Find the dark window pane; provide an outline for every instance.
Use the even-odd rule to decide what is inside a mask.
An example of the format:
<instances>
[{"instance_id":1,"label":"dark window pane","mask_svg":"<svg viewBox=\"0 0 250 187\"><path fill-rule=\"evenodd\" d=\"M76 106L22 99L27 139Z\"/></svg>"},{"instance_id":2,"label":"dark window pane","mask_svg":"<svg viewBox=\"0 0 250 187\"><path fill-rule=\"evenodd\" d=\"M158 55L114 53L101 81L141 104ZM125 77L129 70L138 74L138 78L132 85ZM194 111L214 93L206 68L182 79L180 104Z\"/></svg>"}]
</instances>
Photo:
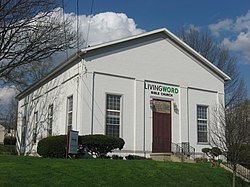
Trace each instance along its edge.
<instances>
[{"instance_id":1,"label":"dark window pane","mask_svg":"<svg viewBox=\"0 0 250 187\"><path fill-rule=\"evenodd\" d=\"M119 137L120 125L120 108L121 102L120 104L121 98L121 96L117 95L107 95L106 104L107 104L106 113L106 135L116 136Z\"/></svg>"},{"instance_id":2,"label":"dark window pane","mask_svg":"<svg viewBox=\"0 0 250 187\"><path fill-rule=\"evenodd\" d=\"M208 142L207 133L207 123L208 115L207 110L208 112L208 107L206 106L197 106L197 130L198 142Z\"/></svg>"}]
</instances>

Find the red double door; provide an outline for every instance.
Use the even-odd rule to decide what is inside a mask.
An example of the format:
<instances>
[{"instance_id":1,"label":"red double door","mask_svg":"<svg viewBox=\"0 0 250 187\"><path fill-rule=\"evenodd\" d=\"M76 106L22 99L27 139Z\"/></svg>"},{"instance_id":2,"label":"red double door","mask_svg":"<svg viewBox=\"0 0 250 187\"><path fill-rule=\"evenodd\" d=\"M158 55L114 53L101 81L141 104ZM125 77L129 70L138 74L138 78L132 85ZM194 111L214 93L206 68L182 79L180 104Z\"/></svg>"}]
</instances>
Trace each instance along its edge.
<instances>
[{"instance_id":1,"label":"red double door","mask_svg":"<svg viewBox=\"0 0 250 187\"><path fill-rule=\"evenodd\" d=\"M171 102L169 101L157 100L153 100L153 135L152 152L155 153L166 153L171 152L171 144L172 140L171 135Z\"/></svg>"}]
</instances>

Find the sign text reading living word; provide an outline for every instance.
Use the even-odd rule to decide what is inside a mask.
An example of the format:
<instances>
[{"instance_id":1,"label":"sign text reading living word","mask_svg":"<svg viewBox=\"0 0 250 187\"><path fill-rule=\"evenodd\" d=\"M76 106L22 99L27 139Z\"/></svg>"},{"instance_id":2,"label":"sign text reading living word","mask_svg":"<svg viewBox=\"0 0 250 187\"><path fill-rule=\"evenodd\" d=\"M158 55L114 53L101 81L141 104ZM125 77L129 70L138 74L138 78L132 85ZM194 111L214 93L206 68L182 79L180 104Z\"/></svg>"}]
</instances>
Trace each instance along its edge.
<instances>
[{"instance_id":1,"label":"sign text reading living word","mask_svg":"<svg viewBox=\"0 0 250 187\"><path fill-rule=\"evenodd\" d=\"M171 86L158 84L152 83L145 83L145 89L150 90L151 94L156 95L165 96L172 97L174 93L175 94L178 94L179 91L178 88Z\"/></svg>"}]
</instances>

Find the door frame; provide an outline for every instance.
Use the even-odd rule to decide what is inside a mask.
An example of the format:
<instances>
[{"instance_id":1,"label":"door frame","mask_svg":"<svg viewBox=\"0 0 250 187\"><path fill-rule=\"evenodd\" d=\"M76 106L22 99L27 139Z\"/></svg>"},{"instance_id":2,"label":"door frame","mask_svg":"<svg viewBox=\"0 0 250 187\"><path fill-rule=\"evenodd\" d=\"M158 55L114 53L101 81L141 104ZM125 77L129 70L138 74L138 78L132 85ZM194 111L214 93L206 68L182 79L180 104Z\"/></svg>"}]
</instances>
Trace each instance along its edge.
<instances>
[{"instance_id":1,"label":"door frame","mask_svg":"<svg viewBox=\"0 0 250 187\"><path fill-rule=\"evenodd\" d=\"M152 97L150 98L150 102L151 114L152 118L151 122L152 126L151 125L152 129L152 133L151 131L152 137L152 144L151 142L152 148L152 153L154 153L153 147L154 135L154 120L153 116L154 114L154 110L153 106L154 107L152 102L155 100L158 101L169 102L170 104L170 140L171 138L170 143L170 151L171 153L172 144L173 136L172 138L173 132L172 134L173 130L172 128L173 126L173 99L163 98L156 97Z\"/></svg>"}]
</instances>

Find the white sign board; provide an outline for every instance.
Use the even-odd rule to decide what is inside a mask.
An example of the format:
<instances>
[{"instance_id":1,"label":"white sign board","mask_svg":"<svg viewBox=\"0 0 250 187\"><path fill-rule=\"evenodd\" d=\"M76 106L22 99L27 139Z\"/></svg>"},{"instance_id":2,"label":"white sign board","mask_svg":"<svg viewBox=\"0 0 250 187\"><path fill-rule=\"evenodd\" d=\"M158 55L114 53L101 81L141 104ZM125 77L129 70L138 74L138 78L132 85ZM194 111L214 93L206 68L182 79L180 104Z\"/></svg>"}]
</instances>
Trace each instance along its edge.
<instances>
[{"instance_id":1,"label":"white sign board","mask_svg":"<svg viewBox=\"0 0 250 187\"><path fill-rule=\"evenodd\" d=\"M145 90L149 90L150 91L150 95L164 96L169 97L173 97L173 95L175 95L179 93L179 89L178 87L169 85L156 83L150 82L145 82Z\"/></svg>"},{"instance_id":2,"label":"white sign board","mask_svg":"<svg viewBox=\"0 0 250 187\"><path fill-rule=\"evenodd\" d=\"M70 130L69 141L69 152L67 153L72 154L77 154L78 144L78 131L76 131Z\"/></svg>"}]
</instances>

